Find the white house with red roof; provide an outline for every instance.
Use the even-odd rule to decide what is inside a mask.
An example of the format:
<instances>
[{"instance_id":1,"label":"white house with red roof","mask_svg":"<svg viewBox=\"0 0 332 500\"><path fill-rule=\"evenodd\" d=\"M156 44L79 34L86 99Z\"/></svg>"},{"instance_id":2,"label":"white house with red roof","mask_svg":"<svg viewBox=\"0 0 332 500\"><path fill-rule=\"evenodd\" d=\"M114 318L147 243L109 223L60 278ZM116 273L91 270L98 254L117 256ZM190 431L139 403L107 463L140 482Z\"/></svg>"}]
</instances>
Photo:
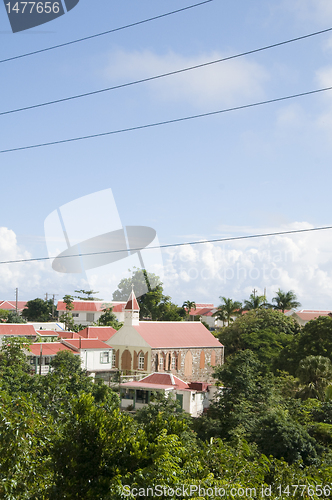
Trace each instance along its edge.
<instances>
[{"instance_id":1,"label":"white house with red roof","mask_svg":"<svg viewBox=\"0 0 332 500\"><path fill-rule=\"evenodd\" d=\"M74 307L71 311L74 320L74 324L88 326L98 321L98 320L103 313L105 309L112 307L112 311L116 317L119 322L124 322L124 308L127 302L120 302L112 301L114 302L94 301L73 301L73 305ZM57 304L57 309L59 317L66 312L66 305L63 300L59 300Z\"/></svg>"},{"instance_id":2,"label":"white house with red roof","mask_svg":"<svg viewBox=\"0 0 332 500\"><path fill-rule=\"evenodd\" d=\"M301 326L304 326L308 321L316 319L321 316L329 316L332 314L331 311L323 310L311 310L303 309L298 311L287 314L294 318Z\"/></svg>"},{"instance_id":3,"label":"white house with red roof","mask_svg":"<svg viewBox=\"0 0 332 500\"><path fill-rule=\"evenodd\" d=\"M115 361L112 355L113 349L107 344L99 339L85 338L81 337L77 339L62 339L61 341L63 344L79 354L81 358L82 369L86 370L89 374L94 376L96 373L110 371Z\"/></svg>"},{"instance_id":4,"label":"white house with red roof","mask_svg":"<svg viewBox=\"0 0 332 500\"><path fill-rule=\"evenodd\" d=\"M45 375L51 371L50 363L57 353L64 350L72 352L77 355L80 353L74 351L69 347L60 342L38 342L33 344L29 348L29 350L25 350L32 372L42 375Z\"/></svg>"},{"instance_id":5,"label":"white house with red roof","mask_svg":"<svg viewBox=\"0 0 332 500\"><path fill-rule=\"evenodd\" d=\"M50 362L58 352L65 350L70 351L74 354L80 356L82 369L86 370L90 375L94 375L99 372L110 371L114 362L112 355L112 347L95 338L91 338L87 339L80 337L78 338L63 339L59 342L44 343L40 342L32 344L26 352L33 370L37 373L45 374L50 371Z\"/></svg>"},{"instance_id":6,"label":"white house with red roof","mask_svg":"<svg viewBox=\"0 0 332 500\"><path fill-rule=\"evenodd\" d=\"M116 368L127 374L147 374L166 371L180 377L187 382L197 381L208 382L213 380L212 375L214 366L223 364L224 358L224 347L201 322L188 321L178 322L139 321L139 307L134 292L132 292L125 307L124 326L118 330L107 343L114 348L115 364Z\"/></svg>"},{"instance_id":7,"label":"white house with red roof","mask_svg":"<svg viewBox=\"0 0 332 500\"><path fill-rule=\"evenodd\" d=\"M5 324L0 323L0 347L4 339L9 338L16 337L27 338L31 342L36 342L37 334L35 329L32 325L19 323L3 323Z\"/></svg>"},{"instance_id":8,"label":"white house with red roof","mask_svg":"<svg viewBox=\"0 0 332 500\"><path fill-rule=\"evenodd\" d=\"M208 405L208 384L199 384L199 388L196 384L187 383L171 373L154 373L145 377L139 381L132 381L120 384L121 406L124 409L132 408L134 410L139 409L155 400L155 395L159 393L166 397L170 395L177 400L180 407L194 417L198 417Z\"/></svg>"},{"instance_id":9,"label":"white house with red roof","mask_svg":"<svg viewBox=\"0 0 332 500\"><path fill-rule=\"evenodd\" d=\"M15 300L11 301L6 300L2 300L1 302L0 300L0 309L11 311L16 311L16 303L17 305L17 313L21 315L23 310L25 307L27 303L26 301L17 301L17 304Z\"/></svg>"}]
</instances>

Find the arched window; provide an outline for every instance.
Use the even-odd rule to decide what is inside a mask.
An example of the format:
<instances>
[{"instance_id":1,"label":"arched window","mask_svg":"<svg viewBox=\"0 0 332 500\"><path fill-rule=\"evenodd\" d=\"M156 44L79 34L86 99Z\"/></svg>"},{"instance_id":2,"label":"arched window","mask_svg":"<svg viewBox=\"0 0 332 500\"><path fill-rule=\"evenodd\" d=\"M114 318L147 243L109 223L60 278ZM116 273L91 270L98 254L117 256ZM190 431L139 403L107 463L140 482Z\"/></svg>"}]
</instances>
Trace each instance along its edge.
<instances>
[{"instance_id":1,"label":"arched window","mask_svg":"<svg viewBox=\"0 0 332 500\"><path fill-rule=\"evenodd\" d=\"M216 354L214 350L211 353L211 363L210 361L211 366L215 366L216 364Z\"/></svg>"},{"instance_id":2,"label":"arched window","mask_svg":"<svg viewBox=\"0 0 332 500\"><path fill-rule=\"evenodd\" d=\"M204 350L202 350L200 356L200 369L204 369L205 367L205 354Z\"/></svg>"},{"instance_id":3,"label":"arched window","mask_svg":"<svg viewBox=\"0 0 332 500\"><path fill-rule=\"evenodd\" d=\"M159 370L162 371L164 370L164 354L162 353L160 353L159 358Z\"/></svg>"},{"instance_id":4,"label":"arched window","mask_svg":"<svg viewBox=\"0 0 332 500\"><path fill-rule=\"evenodd\" d=\"M171 355L171 370L176 370L176 354L174 351Z\"/></svg>"},{"instance_id":5,"label":"arched window","mask_svg":"<svg viewBox=\"0 0 332 500\"><path fill-rule=\"evenodd\" d=\"M191 351L187 351L185 358L185 362L184 371L185 376L191 376L192 374L192 356Z\"/></svg>"},{"instance_id":6,"label":"arched window","mask_svg":"<svg viewBox=\"0 0 332 500\"><path fill-rule=\"evenodd\" d=\"M139 369L143 370L144 368L145 357L142 351L139 353L138 362L138 369Z\"/></svg>"}]
</instances>

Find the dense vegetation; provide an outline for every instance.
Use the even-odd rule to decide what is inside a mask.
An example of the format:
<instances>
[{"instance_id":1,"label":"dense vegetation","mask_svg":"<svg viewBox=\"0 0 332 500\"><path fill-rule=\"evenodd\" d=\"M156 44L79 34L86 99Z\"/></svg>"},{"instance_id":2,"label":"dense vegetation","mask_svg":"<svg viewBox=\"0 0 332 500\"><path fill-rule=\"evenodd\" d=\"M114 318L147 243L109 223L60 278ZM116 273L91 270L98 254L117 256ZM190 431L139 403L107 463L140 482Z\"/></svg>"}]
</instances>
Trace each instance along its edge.
<instances>
[{"instance_id":1,"label":"dense vegetation","mask_svg":"<svg viewBox=\"0 0 332 500\"><path fill-rule=\"evenodd\" d=\"M94 382L81 369L78 359L67 351L60 352L53 361L53 372L45 376L31 376L22 348L22 340L14 339L3 345L0 355L0 498L6 500L86 499L103 500L152 496L152 490L158 498L169 499L233 497L274 498L329 498L331 490L332 464L332 318L326 317L310 322L302 329L291 319L276 311L257 309L247 313L219 331L220 340L229 347L225 365L215 369L216 380L223 388L208 412L196 420L178 411L174 401L164 399L133 414L119 412L119 396L103 383Z\"/></svg>"}]
</instances>

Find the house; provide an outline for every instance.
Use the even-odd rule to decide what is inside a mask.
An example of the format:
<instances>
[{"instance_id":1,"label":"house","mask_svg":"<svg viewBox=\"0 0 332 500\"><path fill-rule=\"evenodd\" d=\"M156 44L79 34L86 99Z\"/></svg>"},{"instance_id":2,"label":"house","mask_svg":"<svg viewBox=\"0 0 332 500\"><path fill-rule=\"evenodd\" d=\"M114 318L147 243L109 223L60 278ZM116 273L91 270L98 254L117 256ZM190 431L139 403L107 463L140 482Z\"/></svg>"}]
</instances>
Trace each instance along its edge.
<instances>
[{"instance_id":1,"label":"house","mask_svg":"<svg viewBox=\"0 0 332 500\"><path fill-rule=\"evenodd\" d=\"M35 342L37 337L36 329L31 325L19 323L18 324L14 323L6 323L4 324L0 323L0 348L3 341L7 338L18 337L25 338L31 342Z\"/></svg>"},{"instance_id":2,"label":"house","mask_svg":"<svg viewBox=\"0 0 332 500\"><path fill-rule=\"evenodd\" d=\"M48 342L44 343L40 342L32 344L26 352L33 370L36 373L45 374L50 371L50 362L58 352L65 350L70 351L74 354L80 356L82 369L86 370L88 374L93 376L99 372L109 371L112 367L114 360L112 356L112 348L103 342L97 339L83 339L80 337L72 339L63 339L59 342Z\"/></svg>"},{"instance_id":3,"label":"house","mask_svg":"<svg viewBox=\"0 0 332 500\"><path fill-rule=\"evenodd\" d=\"M294 312L289 316L292 317L302 326L303 326L308 322L311 320L316 319L321 316L329 316L331 313L331 311L323 310L324 311L318 310L310 310L302 309L302 310Z\"/></svg>"},{"instance_id":4,"label":"house","mask_svg":"<svg viewBox=\"0 0 332 500\"><path fill-rule=\"evenodd\" d=\"M88 372L92 376L99 372L105 372L109 371L114 367L115 361L113 354L113 350L110 346L98 339L87 339L80 337L81 338L66 339L62 339L61 343L76 352L80 354L82 368Z\"/></svg>"},{"instance_id":5,"label":"house","mask_svg":"<svg viewBox=\"0 0 332 500\"><path fill-rule=\"evenodd\" d=\"M32 372L36 374L45 375L51 371L50 363L57 353L64 350L72 352L77 355L80 353L74 351L69 347L60 342L38 342L33 344L29 348L29 350L25 350Z\"/></svg>"},{"instance_id":6,"label":"house","mask_svg":"<svg viewBox=\"0 0 332 500\"><path fill-rule=\"evenodd\" d=\"M139 409L155 400L155 396L159 393L166 397L169 395L178 401L180 408L184 410L194 417L197 417L203 413L204 408L208 406L208 394L209 384L195 383L189 384L174 375L170 373L154 373L145 377L139 381L132 381L120 384L120 394L121 408L126 409L131 408L135 410Z\"/></svg>"},{"instance_id":7,"label":"house","mask_svg":"<svg viewBox=\"0 0 332 500\"><path fill-rule=\"evenodd\" d=\"M217 310L213 304L197 303L196 305L196 309L192 308L189 312L190 320L194 320L195 317L199 317L203 321L208 324L209 328L215 328L216 325L216 321L212 314Z\"/></svg>"},{"instance_id":8,"label":"house","mask_svg":"<svg viewBox=\"0 0 332 500\"><path fill-rule=\"evenodd\" d=\"M10 311L16 312L16 302L15 300L11 301L4 300L0 301L0 309ZM26 301L17 301L17 311L19 315L21 315L23 310L25 307L27 303Z\"/></svg>"},{"instance_id":9,"label":"house","mask_svg":"<svg viewBox=\"0 0 332 500\"><path fill-rule=\"evenodd\" d=\"M132 292L125 307L124 325L106 342L114 348L115 367L127 374L150 374L156 372L169 372L188 382L199 380L203 382L211 382L213 379L212 375L214 366L224 364L224 347L201 322L188 321L178 322L139 321L139 307L134 292Z\"/></svg>"},{"instance_id":10,"label":"house","mask_svg":"<svg viewBox=\"0 0 332 500\"><path fill-rule=\"evenodd\" d=\"M79 325L88 326L97 321L103 313L105 309L112 307L112 312L115 314L116 318L119 322L123 322L124 318L124 308L127 302L119 302L89 301L72 301L73 308L71 311L75 325ZM66 312L66 305L63 300L59 300L57 304L57 309L59 317Z\"/></svg>"}]
</instances>

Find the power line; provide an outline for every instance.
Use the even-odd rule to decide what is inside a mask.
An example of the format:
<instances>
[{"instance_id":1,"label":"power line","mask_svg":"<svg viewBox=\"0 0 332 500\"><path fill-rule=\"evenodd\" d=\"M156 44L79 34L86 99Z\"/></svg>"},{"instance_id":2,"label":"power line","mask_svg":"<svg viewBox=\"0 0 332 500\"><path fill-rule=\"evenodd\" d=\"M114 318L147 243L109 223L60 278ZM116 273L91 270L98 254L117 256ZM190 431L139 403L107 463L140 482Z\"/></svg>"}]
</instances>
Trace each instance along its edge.
<instances>
[{"instance_id":1,"label":"power line","mask_svg":"<svg viewBox=\"0 0 332 500\"><path fill-rule=\"evenodd\" d=\"M200 114L168 120L116 130L94 134L72 138L26 146L25 146L2 150L0 150L0 154L37 148L84 140L100 137L117 134L160 126L175 123L192 120L194 119L216 115L233 111L251 108L273 103L292 99L315 94L331 90L332 87L323 88L314 90L291 95L267 100L249 104L234 107Z\"/></svg>"},{"instance_id":2,"label":"power line","mask_svg":"<svg viewBox=\"0 0 332 500\"><path fill-rule=\"evenodd\" d=\"M59 48L77 43L98 37L102 36L122 30L143 24L152 21L171 15L191 9L213 1L214 0L205 0L195 4L179 9L156 16L143 20L126 25L106 31L74 40L53 46L47 48L41 49L27 53L0 60L0 63L2 63L26 57Z\"/></svg>"},{"instance_id":3,"label":"power line","mask_svg":"<svg viewBox=\"0 0 332 500\"><path fill-rule=\"evenodd\" d=\"M96 255L111 254L129 251L132 253L144 250L160 249L190 245L197 245L209 243L216 243L234 241L258 238L301 233L327 230L331 230L332 226L322 226L324 227L309 228L294 230L283 231L250 235L206 240L202 241L194 241L182 243L167 244L155 246L142 247L136 248L116 250L94 252L69 255L62 255L51 257L45 257L7 261L0 261L0 265L5 264L10 264L28 262L44 261L62 258L68 258L90 256Z\"/></svg>"},{"instance_id":4,"label":"power line","mask_svg":"<svg viewBox=\"0 0 332 500\"><path fill-rule=\"evenodd\" d=\"M332 28L326 29L276 43L259 48L218 59L200 64L165 73L133 81L118 85L97 90L45 102L29 106L18 108L11 110L0 112L0 116L24 111L68 101L73 100L106 92L143 83L182 73L233 59L238 58L281 46L297 41L332 31Z\"/></svg>"}]
</instances>

